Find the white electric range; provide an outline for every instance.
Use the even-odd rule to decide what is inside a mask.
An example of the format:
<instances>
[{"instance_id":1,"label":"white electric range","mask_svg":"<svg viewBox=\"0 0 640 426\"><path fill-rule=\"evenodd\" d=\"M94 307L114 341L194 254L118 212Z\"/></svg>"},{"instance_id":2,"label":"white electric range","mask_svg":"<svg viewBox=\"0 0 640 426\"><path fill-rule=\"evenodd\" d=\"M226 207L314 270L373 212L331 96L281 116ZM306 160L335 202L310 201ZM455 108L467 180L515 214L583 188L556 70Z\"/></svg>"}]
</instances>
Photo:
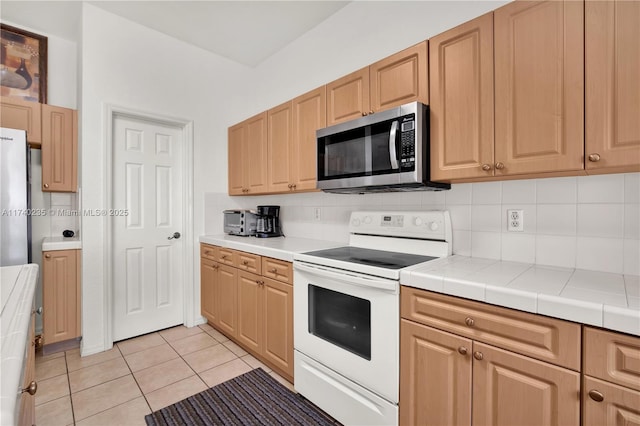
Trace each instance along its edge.
<instances>
[{"instance_id":1,"label":"white electric range","mask_svg":"<svg viewBox=\"0 0 640 426\"><path fill-rule=\"evenodd\" d=\"M378 212L361 211L351 213L349 229L350 235L349 246L303 253L294 255L294 345L295 389L343 424L394 425L398 423L399 377L399 317L400 271L451 255L452 235L450 217L446 211Z\"/></svg>"}]
</instances>

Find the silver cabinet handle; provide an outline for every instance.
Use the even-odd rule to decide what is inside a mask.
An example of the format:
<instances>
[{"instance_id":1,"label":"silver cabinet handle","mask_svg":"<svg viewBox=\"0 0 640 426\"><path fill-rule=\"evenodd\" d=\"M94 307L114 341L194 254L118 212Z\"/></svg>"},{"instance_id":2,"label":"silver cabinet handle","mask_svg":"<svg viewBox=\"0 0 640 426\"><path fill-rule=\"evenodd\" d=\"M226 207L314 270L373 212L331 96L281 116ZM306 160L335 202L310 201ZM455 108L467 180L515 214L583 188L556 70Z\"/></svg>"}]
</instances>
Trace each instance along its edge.
<instances>
[{"instance_id":1,"label":"silver cabinet handle","mask_svg":"<svg viewBox=\"0 0 640 426\"><path fill-rule=\"evenodd\" d=\"M169 239L167 240L178 239L182 236L181 235L179 232L174 232L175 233L171 236L167 238Z\"/></svg>"}]
</instances>

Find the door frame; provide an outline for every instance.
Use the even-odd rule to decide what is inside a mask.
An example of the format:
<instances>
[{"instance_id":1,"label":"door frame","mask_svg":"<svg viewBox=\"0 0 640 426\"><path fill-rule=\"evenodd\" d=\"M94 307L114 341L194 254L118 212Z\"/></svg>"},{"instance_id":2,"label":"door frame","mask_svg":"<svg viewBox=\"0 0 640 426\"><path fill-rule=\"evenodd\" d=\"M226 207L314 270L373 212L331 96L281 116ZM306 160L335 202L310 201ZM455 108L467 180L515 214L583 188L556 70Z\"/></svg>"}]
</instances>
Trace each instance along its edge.
<instances>
[{"instance_id":1,"label":"door frame","mask_svg":"<svg viewBox=\"0 0 640 426\"><path fill-rule=\"evenodd\" d=\"M113 165L113 126L115 118L120 117L146 121L176 128L182 131L183 142L182 163L182 188L184 200L183 207L183 229L182 236L184 243L182 259L183 299L183 322L187 327L194 326L196 322L194 304L195 297L193 260L194 256L194 210L193 206L194 192L194 142L193 121L135 109L109 103L105 103L103 107L104 111L105 156L105 185L104 204L107 211L114 208L113 203L112 171ZM104 277L104 308L103 312L104 336L104 349L107 350L113 347L113 268L114 264L113 255L113 236L112 221L108 217L104 222L105 244L104 260L105 264Z\"/></svg>"}]
</instances>

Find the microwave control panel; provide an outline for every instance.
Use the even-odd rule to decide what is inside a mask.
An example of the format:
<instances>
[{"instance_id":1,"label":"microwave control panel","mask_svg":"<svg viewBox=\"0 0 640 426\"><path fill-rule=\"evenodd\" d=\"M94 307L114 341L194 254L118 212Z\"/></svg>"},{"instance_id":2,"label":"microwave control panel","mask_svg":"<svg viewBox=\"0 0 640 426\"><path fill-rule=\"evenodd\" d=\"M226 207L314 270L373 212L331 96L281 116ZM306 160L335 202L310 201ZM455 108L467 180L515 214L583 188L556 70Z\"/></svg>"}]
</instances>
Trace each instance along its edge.
<instances>
[{"instance_id":1,"label":"microwave control panel","mask_svg":"<svg viewBox=\"0 0 640 426\"><path fill-rule=\"evenodd\" d=\"M400 168L404 170L414 170L415 166L415 116L412 114L404 117L400 127Z\"/></svg>"}]
</instances>

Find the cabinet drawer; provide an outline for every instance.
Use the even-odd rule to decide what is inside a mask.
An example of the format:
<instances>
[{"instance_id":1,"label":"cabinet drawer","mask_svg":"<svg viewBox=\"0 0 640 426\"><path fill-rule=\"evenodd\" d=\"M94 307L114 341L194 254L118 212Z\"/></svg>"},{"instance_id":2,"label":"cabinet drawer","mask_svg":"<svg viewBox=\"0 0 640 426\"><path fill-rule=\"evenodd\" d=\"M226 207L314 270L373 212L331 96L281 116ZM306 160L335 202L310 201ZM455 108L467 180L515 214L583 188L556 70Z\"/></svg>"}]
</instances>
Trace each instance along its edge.
<instances>
[{"instance_id":1,"label":"cabinet drawer","mask_svg":"<svg viewBox=\"0 0 640 426\"><path fill-rule=\"evenodd\" d=\"M237 250L235 260L237 268L256 274L260 275L262 269L261 260L261 256Z\"/></svg>"},{"instance_id":2,"label":"cabinet drawer","mask_svg":"<svg viewBox=\"0 0 640 426\"><path fill-rule=\"evenodd\" d=\"M588 376L584 376L582 400L583 420L583 425L588 426L640 425L640 392L636 391L599 380ZM601 395L602 401L592 399L592 393L597 398Z\"/></svg>"},{"instance_id":3,"label":"cabinet drawer","mask_svg":"<svg viewBox=\"0 0 640 426\"><path fill-rule=\"evenodd\" d=\"M264 257L262 259L262 275L266 277L274 279L287 283L292 284L293 282L293 274L292 263L280 260Z\"/></svg>"},{"instance_id":4,"label":"cabinet drawer","mask_svg":"<svg viewBox=\"0 0 640 426\"><path fill-rule=\"evenodd\" d=\"M235 260L236 252L232 249L216 246L215 249L215 258L214 260L222 264L232 266L236 266Z\"/></svg>"},{"instance_id":5,"label":"cabinet drawer","mask_svg":"<svg viewBox=\"0 0 640 426\"><path fill-rule=\"evenodd\" d=\"M580 352L581 330L580 325L533 314L513 310L402 286L401 291L401 317L414 321L519 353L579 371L580 367Z\"/></svg>"},{"instance_id":6,"label":"cabinet drawer","mask_svg":"<svg viewBox=\"0 0 640 426\"><path fill-rule=\"evenodd\" d=\"M584 338L584 373L591 376L640 391L640 338L613 332L596 329L589 327L585 327Z\"/></svg>"},{"instance_id":7,"label":"cabinet drawer","mask_svg":"<svg viewBox=\"0 0 640 426\"><path fill-rule=\"evenodd\" d=\"M205 258L209 260L216 260L215 251L215 246L210 245L202 243L201 244L201 258Z\"/></svg>"}]
</instances>

